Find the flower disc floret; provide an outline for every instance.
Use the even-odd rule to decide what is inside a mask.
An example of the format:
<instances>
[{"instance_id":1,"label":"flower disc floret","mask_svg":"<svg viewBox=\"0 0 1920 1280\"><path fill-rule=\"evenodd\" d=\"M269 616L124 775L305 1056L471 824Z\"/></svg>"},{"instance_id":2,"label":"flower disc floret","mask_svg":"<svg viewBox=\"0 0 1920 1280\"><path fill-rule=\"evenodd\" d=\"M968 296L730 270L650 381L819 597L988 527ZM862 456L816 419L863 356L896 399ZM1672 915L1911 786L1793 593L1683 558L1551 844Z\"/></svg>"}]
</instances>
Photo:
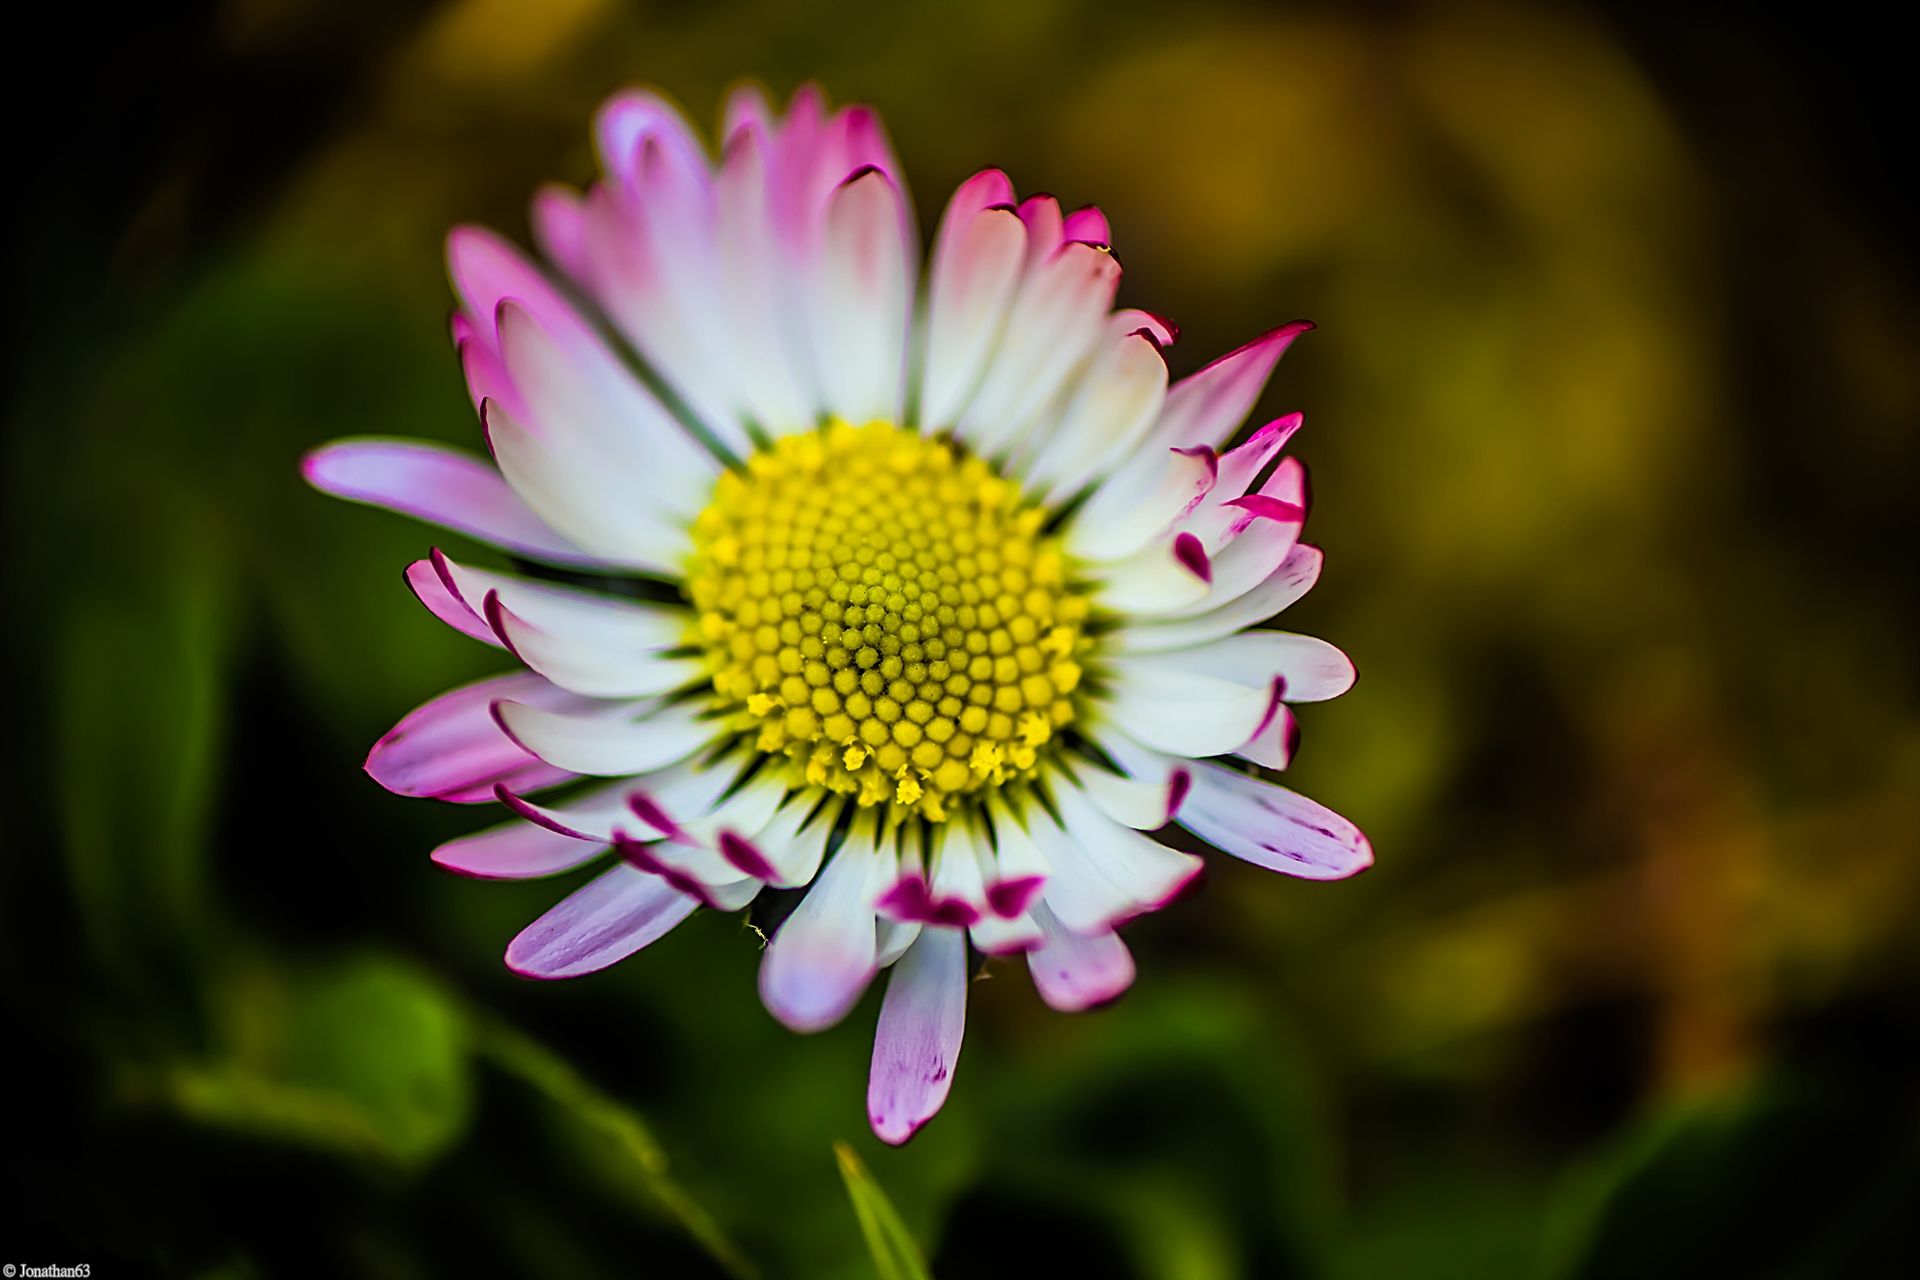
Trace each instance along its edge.
<instances>
[{"instance_id":1,"label":"flower disc floret","mask_svg":"<svg viewBox=\"0 0 1920 1280\"><path fill-rule=\"evenodd\" d=\"M694 521L687 585L716 692L736 727L765 752L785 756L809 783L855 797L863 805L891 804L940 821L955 799L1031 775L1056 734L1074 719L1088 601L1069 585L1063 553L1042 531L1045 514L980 458L883 421L857 427L836 421L823 430L783 437L719 478L712 501Z\"/></svg>"}]
</instances>

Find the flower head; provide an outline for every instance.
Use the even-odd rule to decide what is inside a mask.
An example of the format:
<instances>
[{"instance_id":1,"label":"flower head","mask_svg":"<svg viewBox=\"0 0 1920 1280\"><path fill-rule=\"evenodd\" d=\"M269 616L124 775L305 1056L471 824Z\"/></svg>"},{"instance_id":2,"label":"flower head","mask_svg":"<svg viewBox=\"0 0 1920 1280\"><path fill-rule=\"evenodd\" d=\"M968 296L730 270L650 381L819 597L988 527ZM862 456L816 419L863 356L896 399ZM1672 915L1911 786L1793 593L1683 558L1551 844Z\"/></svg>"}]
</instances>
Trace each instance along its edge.
<instances>
[{"instance_id":1,"label":"flower head","mask_svg":"<svg viewBox=\"0 0 1920 1280\"><path fill-rule=\"evenodd\" d=\"M832 1026L888 967L868 1100L878 1135L903 1142L945 1101L962 1036L969 953L1024 953L1042 998L1079 1010L1120 995L1134 974L1118 925L1170 902L1199 874L1201 859L1153 837L1173 823L1220 851L1306 879L1338 879L1370 864L1371 849L1355 826L1266 776L1287 765L1298 735L1287 703L1336 697L1353 683L1353 666L1326 642L1260 626L1314 585L1321 553L1298 540L1308 504L1304 468L1279 454L1302 420L1290 414L1234 440L1279 357L1307 324L1278 328L1170 386L1161 353L1174 331L1147 312L1112 308L1120 270L1099 210L1062 211L990 169L960 186L940 223L922 291L912 210L877 118L863 107L830 112L807 88L778 116L751 90L732 98L717 163L672 109L645 92L614 97L596 121L604 177L587 192L542 190L532 214L552 275L488 232L462 227L449 237L455 340L492 458L386 439L338 441L306 459L313 485L472 535L524 563L514 574L457 563L436 549L405 575L430 612L524 668L432 699L374 745L367 770L397 794L506 805L510 821L435 850L440 865L481 878L543 877L614 859L511 942L506 963L531 978L584 975L637 952L701 906L738 911L768 889L798 897L766 949L759 986L768 1009L797 1031Z\"/></svg>"}]
</instances>

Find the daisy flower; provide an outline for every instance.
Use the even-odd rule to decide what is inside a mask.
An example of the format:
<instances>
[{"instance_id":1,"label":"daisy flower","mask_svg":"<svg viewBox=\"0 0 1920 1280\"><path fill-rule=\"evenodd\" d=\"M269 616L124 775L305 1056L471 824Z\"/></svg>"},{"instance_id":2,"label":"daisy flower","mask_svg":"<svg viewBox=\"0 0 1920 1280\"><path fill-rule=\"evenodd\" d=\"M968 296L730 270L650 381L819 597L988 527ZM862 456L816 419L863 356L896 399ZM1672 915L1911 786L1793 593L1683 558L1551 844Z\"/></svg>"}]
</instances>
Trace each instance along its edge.
<instances>
[{"instance_id":1,"label":"daisy flower","mask_svg":"<svg viewBox=\"0 0 1920 1280\"><path fill-rule=\"evenodd\" d=\"M425 703L373 746L367 772L398 795L506 806L511 820L433 851L442 867L484 879L540 878L605 864L507 946L512 971L548 980L592 973L643 949L702 906L774 920L758 983L768 1010L798 1032L833 1026L887 968L867 1101L877 1135L902 1143L944 1103L962 1039L970 954L1023 954L1045 1002L1074 1011L1118 997L1135 972L1117 927L1180 896L1203 860L1157 837L1177 824L1203 845L1292 876L1335 880L1371 863L1366 837L1338 814L1273 782L1298 742L1290 703L1334 698L1355 679L1347 657L1322 640L1260 626L1314 585L1322 553L1299 540L1308 502L1305 468L1280 452L1302 422L1294 413L1237 436L1278 359L1309 324L1283 325L1170 386L1162 351L1176 332L1152 313L1113 306L1121 271L1102 212L1017 193L997 169L967 179L947 204L922 277L915 215L879 118L864 106L833 112L807 87L779 114L752 89L730 98L718 159L659 96L626 91L604 105L594 127L603 176L587 191L543 188L531 208L544 268L489 231L463 226L448 237L455 342L491 458L400 440L341 440L306 457L305 476L323 492L396 510L500 548L518 571L460 563L436 549L404 575L431 614L519 665Z\"/></svg>"}]
</instances>

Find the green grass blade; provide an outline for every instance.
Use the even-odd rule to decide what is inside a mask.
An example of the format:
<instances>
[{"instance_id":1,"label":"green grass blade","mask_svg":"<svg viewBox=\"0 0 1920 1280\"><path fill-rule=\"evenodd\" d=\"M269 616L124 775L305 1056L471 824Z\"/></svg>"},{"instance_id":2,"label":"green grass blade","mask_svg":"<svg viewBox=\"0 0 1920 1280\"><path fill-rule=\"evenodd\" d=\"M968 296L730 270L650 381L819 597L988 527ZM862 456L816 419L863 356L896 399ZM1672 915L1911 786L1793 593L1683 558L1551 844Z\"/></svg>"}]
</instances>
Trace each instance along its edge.
<instances>
[{"instance_id":1,"label":"green grass blade","mask_svg":"<svg viewBox=\"0 0 1920 1280\"><path fill-rule=\"evenodd\" d=\"M932 1280L923 1256L888 1198L850 1146L844 1143L835 1143L835 1152L844 1181L879 1280Z\"/></svg>"}]
</instances>

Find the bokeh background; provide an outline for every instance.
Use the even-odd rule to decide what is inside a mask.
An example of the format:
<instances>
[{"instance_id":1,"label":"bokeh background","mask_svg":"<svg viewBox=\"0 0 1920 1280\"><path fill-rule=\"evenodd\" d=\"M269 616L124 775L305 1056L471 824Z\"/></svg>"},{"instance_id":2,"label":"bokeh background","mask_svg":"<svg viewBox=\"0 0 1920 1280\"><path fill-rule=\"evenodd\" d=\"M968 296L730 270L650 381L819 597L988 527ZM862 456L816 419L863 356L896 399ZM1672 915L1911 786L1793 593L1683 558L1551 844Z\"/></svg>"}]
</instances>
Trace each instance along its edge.
<instances>
[{"instance_id":1,"label":"bokeh background","mask_svg":"<svg viewBox=\"0 0 1920 1280\"><path fill-rule=\"evenodd\" d=\"M1901 47L1841 3L1773 21L1650 5L851 4L222 0L102 17L78 6L14 73L40 85L16 112L4 536L12 797L0 824L7 1074L0 1251L15 1264L92 1262L95 1275L860 1276L874 1274L832 1152L849 1140L941 1276L1316 1277L1884 1276L1920 1273L1911 1217L1920 1200L1920 598L1915 575L1920 373ZM347 432L478 440L445 333L444 228L479 219L521 237L535 183L589 178L588 114L622 83L659 84L705 125L741 76L785 93L806 77L885 113L927 226L955 182L984 165L1110 214L1127 272L1121 298L1177 320L1176 373L1296 315L1321 325L1287 357L1262 407L1303 410L1326 578L1290 619L1352 652L1363 680L1340 702L1307 710L1296 784L1368 828L1379 865L1349 884L1308 885L1219 859L1199 897L1131 928L1142 978L1116 1007L1072 1018L1044 1011L1015 961L985 967L948 1109L903 1151L867 1136L862 1103L875 996L833 1032L795 1038L756 1004L757 937L705 912L635 961L569 985L518 982L497 955L556 887L467 882L434 871L425 851L487 815L390 798L359 772L363 749L404 710L498 659L429 619L398 571L442 534L304 490L296 455Z\"/></svg>"}]
</instances>

